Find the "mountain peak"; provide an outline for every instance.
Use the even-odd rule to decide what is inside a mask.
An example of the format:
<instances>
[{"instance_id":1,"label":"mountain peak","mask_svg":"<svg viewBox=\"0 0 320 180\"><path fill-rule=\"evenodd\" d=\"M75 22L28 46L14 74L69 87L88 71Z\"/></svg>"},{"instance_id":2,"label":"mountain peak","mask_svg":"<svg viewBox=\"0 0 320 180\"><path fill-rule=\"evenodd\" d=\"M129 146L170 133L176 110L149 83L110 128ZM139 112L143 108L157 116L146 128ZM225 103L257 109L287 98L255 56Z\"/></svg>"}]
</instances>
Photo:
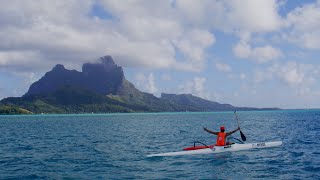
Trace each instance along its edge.
<instances>
[{"instance_id":1,"label":"mountain peak","mask_svg":"<svg viewBox=\"0 0 320 180\"><path fill-rule=\"evenodd\" d=\"M91 74L95 72L106 73L111 72L118 71L123 73L122 67L117 65L114 61L112 57L110 56L106 56L99 58L100 62L96 63L87 63L83 64L82 68L82 72L86 74L91 73Z\"/></svg>"},{"instance_id":2,"label":"mountain peak","mask_svg":"<svg viewBox=\"0 0 320 180\"><path fill-rule=\"evenodd\" d=\"M222 104L200 98L191 94L170 94L162 93L161 98L158 98L150 94L142 92L135 88L134 85L125 79L122 67L115 64L111 56L106 56L99 58L99 63L87 63L83 64L83 71L69 70L59 63L50 71L45 74L41 79L31 85L27 93L22 98L7 98L0 101L0 105L11 105L20 106L38 113L42 112L67 113L100 112L155 112L159 111L163 112L176 111L208 111L245 110L256 109L254 108L243 108L235 107L229 104Z\"/></svg>"},{"instance_id":3,"label":"mountain peak","mask_svg":"<svg viewBox=\"0 0 320 180\"><path fill-rule=\"evenodd\" d=\"M100 58L101 62L106 65L116 65L112 57L108 55L106 56L104 56Z\"/></svg>"},{"instance_id":4,"label":"mountain peak","mask_svg":"<svg viewBox=\"0 0 320 180\"><path fill-rule=\"evenodd\" d=\"M82 68L82 72L77 72L79 71L65 69L63 65L57 64L54 68L38 81L32 84L29 89L26 95L47 94L57 90L58 89L65 86L70 86L84 89L91 90L101 95L117 94L123 83L125 79L122 67L115 64L115 63L111 56L106 56L99 58L100 62L96 63L87 63L83 64Z\"/></svg>"},{"instance_id":5,"label":"mountain peak","mask_svg":"<svg viewBox=\"0 0 320 180\"><path fill-rule=\"evenodd\" d=\"M51 70L56 71L65 70L65 67L63 65L59 64L58 64Z\"/></svg>"}]
</instances>

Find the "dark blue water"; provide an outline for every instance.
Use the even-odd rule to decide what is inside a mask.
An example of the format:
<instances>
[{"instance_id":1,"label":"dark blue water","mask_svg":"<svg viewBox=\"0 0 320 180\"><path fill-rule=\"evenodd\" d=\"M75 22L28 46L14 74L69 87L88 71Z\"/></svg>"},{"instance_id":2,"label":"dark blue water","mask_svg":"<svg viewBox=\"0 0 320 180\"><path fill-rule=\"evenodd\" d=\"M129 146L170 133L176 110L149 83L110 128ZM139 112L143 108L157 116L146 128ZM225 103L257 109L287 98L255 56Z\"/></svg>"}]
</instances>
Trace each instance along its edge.
<instances>
[{"instance_id":1,"label":"dark blue water","mask_svg":"<svg viewBox=\"0 0 320 180\"><path fill-rule=\"evenodd\" d=\"M146 158L147 154L175 151L179 151L184 147L193 145L193 141L201 141L208 144L214 143L216 137L203 131L202 126L218 131L220 125L225 125L228 131L235 129L237 125L232 112L218 113L186 113L152 114L124 114L102 115L52 115L18 116L0 116L0 178L37 179L59 179L63 178L80 179L171 179L175 178L186 179L254 179L258 178L279 179L320 179L320 145L319 141L320 125L320 111L271 111L267 112L237 112L243 132L247 137L247 142L258 142L282 140L284 144L280 147L275 148L203 155L170 157L160 157ZM233 137L239 137L238 131Z\"/></svg>"}]
</instances>

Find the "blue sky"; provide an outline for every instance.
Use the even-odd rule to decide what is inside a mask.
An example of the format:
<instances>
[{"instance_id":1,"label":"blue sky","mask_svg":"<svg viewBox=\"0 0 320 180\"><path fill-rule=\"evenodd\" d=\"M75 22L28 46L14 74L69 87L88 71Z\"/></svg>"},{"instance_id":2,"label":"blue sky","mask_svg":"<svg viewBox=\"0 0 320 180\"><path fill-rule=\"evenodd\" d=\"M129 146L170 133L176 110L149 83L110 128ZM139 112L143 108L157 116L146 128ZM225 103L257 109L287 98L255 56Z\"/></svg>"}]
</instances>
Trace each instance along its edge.
<instances>
[{"instance_id":1,"label":"blue sky","mask_svg":"<svg viewBox=\"0 0 320 180\"><path fill-rule=\"evenodd\" d=\"M100 56L111 55L116 63L124 67L126 77L140 90L159 96L163 93L188 93L222 103L228 103L238 106L296 108L320 108L318 100L320 96L319 78L320 74L319 56L320 44L320 0L301 0L203 0L199 1L187 0L84 0L54 1L10 0L2 2L0 9L0 99L11 96L22 96L30 85L59 63L70 69L81 70L82 63L96 61Z\"/></svg>"}]
</instances>

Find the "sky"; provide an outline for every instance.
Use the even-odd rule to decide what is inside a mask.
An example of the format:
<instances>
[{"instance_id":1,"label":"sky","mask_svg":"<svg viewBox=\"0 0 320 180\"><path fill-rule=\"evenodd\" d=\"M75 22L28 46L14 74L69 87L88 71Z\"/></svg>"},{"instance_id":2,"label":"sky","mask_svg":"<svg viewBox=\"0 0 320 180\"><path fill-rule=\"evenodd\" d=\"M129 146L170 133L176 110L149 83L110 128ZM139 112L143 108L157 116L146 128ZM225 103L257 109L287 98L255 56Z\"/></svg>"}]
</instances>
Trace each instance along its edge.
<instances>
[{"instance_id":1,"label":"sky","mask_svg":"<svg viewBox=\"0 0 320 180\"><path fill-rule=\"evenodd\" d=\"M102 56L111 55L116 63L124 68L126 78L142 91L151 93L158 97L163 93L190 94L221 103L228 103L236 106L294 108L320 108L320 100L320 0L174 0L44 0L40 1L28 0L2 0L0 9L0 98L22 96L32 83L36 81L57 64L63 64L66 68L80 71L83 63L96 61Z\"/></svg>"}]
</instances>

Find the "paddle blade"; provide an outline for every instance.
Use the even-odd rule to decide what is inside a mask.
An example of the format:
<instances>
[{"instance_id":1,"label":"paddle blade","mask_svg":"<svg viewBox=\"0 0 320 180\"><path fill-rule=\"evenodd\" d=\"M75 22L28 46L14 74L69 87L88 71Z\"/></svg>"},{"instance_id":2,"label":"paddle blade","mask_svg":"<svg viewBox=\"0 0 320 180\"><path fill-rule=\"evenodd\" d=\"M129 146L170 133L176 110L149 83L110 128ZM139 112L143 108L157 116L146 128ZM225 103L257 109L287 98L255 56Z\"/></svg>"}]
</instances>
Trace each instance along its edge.
<instances>
[{"instance_id":1,"label":"paddle blade","mask_svg":"<svg viewBox=\"0 0 320 180\"><path fill-rule=\"evenodd\" d=\"M246 141L246 137L245 136L242 132L243 131L240 131L241 139L244 141Z\"/></svg>"}]
</instances>

